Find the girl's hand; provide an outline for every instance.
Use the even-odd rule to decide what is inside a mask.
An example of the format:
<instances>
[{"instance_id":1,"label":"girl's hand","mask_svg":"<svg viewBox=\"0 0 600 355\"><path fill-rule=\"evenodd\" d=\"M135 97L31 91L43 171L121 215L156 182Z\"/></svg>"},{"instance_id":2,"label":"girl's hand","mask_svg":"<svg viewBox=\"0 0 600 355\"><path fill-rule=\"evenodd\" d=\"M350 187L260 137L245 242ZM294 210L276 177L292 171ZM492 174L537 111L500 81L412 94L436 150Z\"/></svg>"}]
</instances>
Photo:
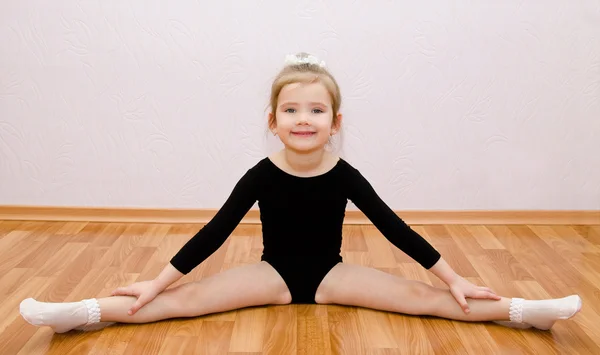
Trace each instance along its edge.
<instances>
[{"instance_id":1,"label":"girl's hand","mask_svg":"<svg viewBox=\"0 0 600 355\"><path fill-rule=\"evenodd\" d=\"M490 288L477 286L474 285L462 277L457 277L449 286L450 291L465 313L469 313L470 309L466 300L466 298L499 300L502 298L495 294Z\"/></svg>"},{"instance_id":2,"label":"girl's hand","mask_svg":"<svg viewBox=\"0 0 600 355\"><path fill-rule=\"evenodd\" d=\"M163 291L153 280L149 281L146 281L134 283L126 287L121 287L114 290L111 294L113 296L132 296L137 297L137 300L132 306L128 312L129 315L133 315L142 307L151 301L159 294Z\"/></svg>"}]
</instances>

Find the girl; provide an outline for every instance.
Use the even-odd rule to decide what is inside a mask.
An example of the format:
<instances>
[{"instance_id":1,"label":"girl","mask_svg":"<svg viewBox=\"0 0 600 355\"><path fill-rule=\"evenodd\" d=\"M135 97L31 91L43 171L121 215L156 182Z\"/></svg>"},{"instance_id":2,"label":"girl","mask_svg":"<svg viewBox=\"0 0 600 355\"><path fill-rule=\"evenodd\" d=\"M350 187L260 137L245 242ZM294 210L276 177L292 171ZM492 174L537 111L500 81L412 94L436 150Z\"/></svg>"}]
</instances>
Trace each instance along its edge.
<instances>
[{"instance_id":1,"label":"girl","mask_svg":"<svg viewBox=\"0 0 600 355\"><path fill-rule=\"evenodd\" d=\"M476 286L457 274L431 245L402 221L381 199L360 172L343 159L325 149L331 136L339 132L342 120L340 109L341 97L337 82L321 62L311 55L302 53L286 57L286 65L276 78L272 87L268 125L272 133L280 138L286 148L264 159L246 171L214 218L183 246L155 279L139 282L115 290L111 297L64 303L43 303L30 298L21 302L20 313L31 325L52 327L55 332L98 329L113 323L143 323L182 317L193 317L247 307L274 304L305 303L350 305L413 315L428 315L463 321L492 321L512 327L550 329L557 320L570 318L580 311L583 302L577 294L560 299L536 300L500 297L487 287ZM346 205L349 199L357 206L389 241L446 283L449 289L436 288L418 281L407 280L374 269L343 263L341 258L342 226ZM235 268L210 277L173 288L167 288L201 263L221 246L257 200L261 213L264 248L261 261L253 265Z\"/></svg>"}]
</instances>

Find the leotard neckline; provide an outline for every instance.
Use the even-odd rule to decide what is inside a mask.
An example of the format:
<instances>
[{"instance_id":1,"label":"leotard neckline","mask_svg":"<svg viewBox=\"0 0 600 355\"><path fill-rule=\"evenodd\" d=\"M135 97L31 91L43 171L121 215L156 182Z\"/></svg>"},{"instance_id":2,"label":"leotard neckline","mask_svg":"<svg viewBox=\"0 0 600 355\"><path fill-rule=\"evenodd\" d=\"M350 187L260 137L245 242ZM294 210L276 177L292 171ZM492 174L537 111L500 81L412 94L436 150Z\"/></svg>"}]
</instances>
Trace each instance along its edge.
<instances>
[{"instance_id":1,"label":"leotard neckline","mask_svg":"<svg viewBox=\"0 0 600 355\"><path fill-rule=\"evenodd\" d=\"M277 171L282 174L289 177L297 179L301 179L305 180L316 179L328 176L337 170L345 161L340 157L334 166L330 169L320 174L315 175L311 176L300 176L292 174L284 170L278 166L268 157L263 159L272 167Z\"/></svg>"}]
</instances>

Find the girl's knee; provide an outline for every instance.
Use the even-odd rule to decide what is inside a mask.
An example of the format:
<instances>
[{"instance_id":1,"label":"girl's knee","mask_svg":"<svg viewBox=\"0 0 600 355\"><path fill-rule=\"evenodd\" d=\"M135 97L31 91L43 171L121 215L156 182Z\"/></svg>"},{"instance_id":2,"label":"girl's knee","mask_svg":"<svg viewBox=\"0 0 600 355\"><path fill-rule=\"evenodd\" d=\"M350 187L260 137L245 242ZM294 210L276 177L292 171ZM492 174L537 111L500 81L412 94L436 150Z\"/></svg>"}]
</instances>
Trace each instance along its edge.
<instances>
[{"instance_id":1,"label":"girl's knee","mask_svg":"<svg viewBox=\"0 0 600 355\"><path fill-rule=\"evenodd\" d=\"M403 284L403 290L399 293L403 296L399 299L399 303L397 306L401 312L413 315L428 315L432 313L436 307L440 298L440 292L441 290L427 284L416 281Z\"/></svg>"},{"instance_id":2,"label":"girl's knee","mask_svg":"<svg viewBox=\"0 0 600 355\"><path fill-rule=\"evenodd\" d=\"M186 283L165 291L169 297L167 297L163 300L174 317L187 317L194 316L194 311L197 307L194 301L197 287L194 283Z\"/></svg>"},{"instance_id":3,"label":"girl's knee","mask_svg":"<svg viewBox=\"0 0 600 355\"><path fill-rule=\"evenodd\" d=\"M413 299L417 300L421 300L425 301L434 299L435 297L439 295L438 290L434 287L422 282L415 281L411 283L409 291L411 294Z\"/></svg>"}]
</instances>

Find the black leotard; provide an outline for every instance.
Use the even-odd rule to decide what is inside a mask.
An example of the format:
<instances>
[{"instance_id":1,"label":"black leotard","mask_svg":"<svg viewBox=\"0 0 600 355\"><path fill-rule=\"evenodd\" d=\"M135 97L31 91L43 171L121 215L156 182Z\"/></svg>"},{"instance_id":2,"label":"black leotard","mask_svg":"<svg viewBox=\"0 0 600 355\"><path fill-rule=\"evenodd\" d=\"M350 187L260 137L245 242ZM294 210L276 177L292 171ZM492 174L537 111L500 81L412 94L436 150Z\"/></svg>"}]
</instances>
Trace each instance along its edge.
<instances>
[{"instance_id":1,"label":"black leotard","mask_svg":"<svg viewBox=\"0 0 600 355\"><path fill-rule=\"evenodd\" d=\"M341 261L342 229L348 199L352 201L390 242L427 269L433 266L440 258L440 254L423 238L402 221L381 199L370 184L358 170L342 159L328 172L314 177L298 177L281 170L268 158L264 158L246 172L236 185L227 200L212 219L192 238L182 248L171 260L171 265L184 274L188 273L212 254L222 245L257 200L259 207L263 238L263 254L261 260L266 261L278 271L290 290L294 303L313 303L316 290L328 271Z\"/></svg>"}]
</instances>

